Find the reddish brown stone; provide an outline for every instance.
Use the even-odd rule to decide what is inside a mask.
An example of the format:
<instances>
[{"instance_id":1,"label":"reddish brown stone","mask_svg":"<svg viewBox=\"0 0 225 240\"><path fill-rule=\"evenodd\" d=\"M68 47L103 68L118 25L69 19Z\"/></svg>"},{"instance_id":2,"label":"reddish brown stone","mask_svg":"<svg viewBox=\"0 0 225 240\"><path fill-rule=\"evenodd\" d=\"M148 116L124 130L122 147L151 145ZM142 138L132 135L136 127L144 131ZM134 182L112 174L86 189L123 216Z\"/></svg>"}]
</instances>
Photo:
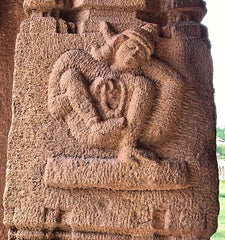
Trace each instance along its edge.
<instances>
[{"instance_id":1,"label":"reddish brown stone","mask_svg":"<svg viewBox=\"0 0 225 240\"><path fill-rule=\"evenodd\" d=\"M86 0L71 1L35 0L25 0L24 5L29 18L23 21L17 40L13 92L13 119L8 140L8 164L4 202L5 210L4 222L9 228L9 240L44 240L48 239L73 240L147 240L151 239L176 240L186 240L209 239L216 230L218 211L218 174L215 151L215 108L213 98L212 75L212 63L210 55L210 47L205 28L193 16L206 9L203 1L199 0L197 6L188 0L179 5L178 1L134 0L128 2L119 0L112 1Z\"/></svg>"},{"instance_id":2,"label":"reddish brown stone","mask_svg":"<svg viewBox=\"0 0 225 240\"><path fill-rule=\"evenodd\" d=\"M0 127L0 190L0 240L7 240L7 231L3 224L3 211L2 200L5 183L5 177L7 146L7 141L8 133L11 122L11 98L12 84L14 63L14 56L16 35L19 31L19 26L21 22L24 17L22 6L22 0L16 1L11 0L7 1L0 1Z\"/></svg>"}]
</instances>

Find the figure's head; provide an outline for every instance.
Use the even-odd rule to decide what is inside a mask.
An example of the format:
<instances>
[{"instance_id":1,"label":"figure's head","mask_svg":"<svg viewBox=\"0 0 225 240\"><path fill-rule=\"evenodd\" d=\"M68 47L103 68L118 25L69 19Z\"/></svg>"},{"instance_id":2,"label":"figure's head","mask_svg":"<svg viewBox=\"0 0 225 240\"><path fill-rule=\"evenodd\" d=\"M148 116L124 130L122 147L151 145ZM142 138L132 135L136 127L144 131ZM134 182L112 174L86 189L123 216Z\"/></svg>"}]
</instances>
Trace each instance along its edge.
<instances>
[{"instance_id":1,"label":"figure's head","mask_svg":"<svg viewBox=\"0 0 225 240\"><path fill-rule=\"evenodd\" d=\"M145 62L149 61L154 52L155 46L155 42L154 42L152 33L143 27L139 28L141 29L136 29L131 31L129 30L125 31L123 34L126 38L121 44L115 52L114 60L113 64L115 68L120 70L123 71L135 71L140 68L141 65Z\"/></svg>"},{"instance_id":2,"label":"figure's head","mask_svg":"<svg viewBox=\"0 0 225 240\"><path fill-rule=\"evenodd\" d=\"M142 64L149 61L154 52L155 48L155 43L154 36L158 33L158 29L157 25L153 24L147 24L137 29L131 30L127 30L120 34L118 34L111 39L108 40L105 45L98 49L93 52L93 57L98 60L105 62L109 65L112 65L114 69L117 69L123 71L128 71L134 72L139 69Z\"/></svg>"}]
</instances>

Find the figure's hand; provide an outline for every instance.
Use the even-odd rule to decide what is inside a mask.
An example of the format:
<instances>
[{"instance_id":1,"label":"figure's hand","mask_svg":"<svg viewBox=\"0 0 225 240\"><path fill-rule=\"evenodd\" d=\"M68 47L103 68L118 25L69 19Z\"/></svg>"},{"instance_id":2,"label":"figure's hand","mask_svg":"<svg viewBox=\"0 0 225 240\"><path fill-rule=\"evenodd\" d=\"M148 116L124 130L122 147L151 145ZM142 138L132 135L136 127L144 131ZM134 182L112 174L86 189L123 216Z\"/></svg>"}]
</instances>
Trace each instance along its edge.
<instances>
[{"instance_id":1,"label":"figure's hand","mask_svg":"<svg viewBox=\"0 0 225 240\"><path fill-rule=\"evenodd\" d=\"M110 80L108 79L106 79L102 77L98 77L98 78L94 80L90 87L90 92L95 95L96 95L99 90L100 92L100 90L103 86L105 84L110 82Z\"/></svg>"},{"instance_id":2,"label":"figure's hand","mask_svg":"<svg viewBox=\"0 0 225 240\"><path fill-rule=\"evenodd\" d=\"M68 69L68 70L64 72L61 76L60 81L60 87L61 93L66 93L67 90L69 86L72 86L74 81L77 81L77 79L82 79L84 78L81 72L75 69Z\"/></svg>"},{"instance_id":3,"label":"figure's hand","mask_svg":"<svg viewBox=\"0 0 225 240\"><path fill-rule=\"evenodd\" d=\"M96 134L103 136L105 135L106 136L114 133L119 132L127 126L127 123L125 118L123 117L119 118L113 118L93 124L90 130L90 131L95 133Z\"/></svg>"},{"instance_id":4,"label":"figure's hand","mask_svg":"<svg viewBox=\"0 0 225 240\"><path fill-rule=\"evenodd\" d=\"M122 110L118 108L114 110L116 111L115 112L114 115L115 113L115 118L119 118L122 117L123 113L122 115Z\"/></svg>"},{"instance_id":5,"label":"figure's hand","mask_svg":"<svg viewBox=\"0 0 225 240\"><path fill-rule=\"evenodd\" d=\"M104 22L106 21L101 21L99 24L99 29L105 39L106 40L111 38L115 35L116 35L115 31L113 31L113 30L109 24L110 23Z\"/></svg>"},{"instance_id":6,"label":"figure's hand","mask_svg":"<svg viewBox=\"0 0 225 240\"><path fill-rule=\"evenodd\" d=\"M105 113L105 117L108 119L113 118L121 118L122 117L122 113L120 109L116 108L118 109L112 110L114 109L109 110Z\"/></svg>"},{"instance_id":7,"label":"figure's hand","mask_svg":"<svg viewBox=\"0 0 225 240\"><path fill-rule=\"evenodd\" d=\"M72 108L70 104L69 100L66 95L60 95L56 97L55 98L49 105L49 109L50 113L51 114L53 118L58 119L65 117L66 115L72 111Z\"/></svg>"},{"instance_id":8,"label":"figure's hand","mask_svg":"<svg viewBox=\"0 0 225 240\"><path fill-rule=\"evenodd\" d=\"M93 58L98 59L99 52L98 52L100 48L100 46L96 44L93 44L91 48L91 54Z\"/></svg>"},{"instance_id":9,"label":"figure's hand","mask_svg":"<svg viewBox=\"0 0 225 240\"><path fill-rule=\"evenodd\" d=\"M105 31L103 30L107 31L109 27L107 22L105 21L100 21L99 23L99 27L100 31Z\"/></svg>"},{"instance_id":10,"label":"figure's hand","mask_svg":"<svg viewBox=\"0 0 225 240\"><path fill-rule=\"evenodd\" d=\"M106 119L115 118L116 118L115 115L115 111L111 109L112 110L108 110L105 114Z\"/></svg>"}]
</instances>

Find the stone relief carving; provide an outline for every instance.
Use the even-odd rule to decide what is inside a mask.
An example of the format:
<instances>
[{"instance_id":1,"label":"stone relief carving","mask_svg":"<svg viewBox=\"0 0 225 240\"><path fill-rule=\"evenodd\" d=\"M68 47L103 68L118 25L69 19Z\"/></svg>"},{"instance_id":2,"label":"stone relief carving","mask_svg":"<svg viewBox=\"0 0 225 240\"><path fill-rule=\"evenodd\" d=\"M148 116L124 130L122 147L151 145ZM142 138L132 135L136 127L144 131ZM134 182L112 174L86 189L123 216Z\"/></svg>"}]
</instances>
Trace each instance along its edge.
<instances>
[{"instance_id":1,"label":"stone relief carving","mask_svg":"<svg viewBox=\"0 0 225 240\"><path fill-rule=\"evenodd\" d=\"M140 182L138 189L164 189L183 188L188 186L189 171L186 163L181 160L176 164L160 157L152 148L142 145L141 140L149 134L149 126L154 129L158 117L161 113L166 114L165 107L170 109L169 105L160 100L159 92L168 88L168 80L180 83L174 87L178 96L183 78L180 74L171 74L174 70L165 63L155 58L154 53L156 43L159 39L159 27L155 24L145 24L138 29L128 30L118 34L113 31L108 23L100 22L100 30L106 42L101 46L92 46L91 53L80 50L72 50L65 53L56 61L49 80L48 99L48 105L51 115L57 120L64 119L68 126L73 137L79 142L88 146L107 150L112 149L117 151L117 158L105 160L95 160L90 158L86 161L74 159L72 165L68 164L71 160L63 156L56 158L49 158L44 177L46 185L66 188L77 188L75 186L120 189L137 189L137 183ZM57 179L57 165L63 165L65 160L65 171L69 172L73 165L73 174L63 174L70 177ZM91 173L96 168L97 179L96 183L87 181L82 178L82 172ZM102 179L101 168L112 168L111 172ZM178 173L177 168L183 169L182 175ZM129 170L129 165L137 166ZM171 172L166 176L163 172ZM125 175L128 170L130 176ZM170 92L173 87L169 86ZM54 180L50 177L54 175ZM174 175L173 180L170 176ZM174 107L171 101L171 107Z\"/></svg>"},{"instance_id":2,"label":"stone relief carving","mask_svg":"<svg viewBox=\"0 0 225 240\"><path fill-rule=\"evenodd\" d=\"M123 1L94 0L74 1L24 0L24 7L31 19L24 20L18 40L17 48L14 96L14 119L9 141L9 162L5 200L5 222L9 227L9 239L92 239L96 240L121 239L133 240L156 239L208 239L216 229L216 219L218 211L216 174L212 146L212 117L213 107L206 102L213 97L201 89L200 84L211 89L207 84L211 81L209 51L199 23L205 12L203 1ZM67 26L70 21L78 27L72 31ZM197 55L202 55L206 61L204 66ZM48 109L45 107L48 96ZM51 72L48 82L46 77ZM204 143L200 144L203 135ZM205 113L210 115L205 118Z\"/></svg>"},{"instance_id":3,"label":"stone relief carving","mask_svg":"<svg viewBox=\"0 0 225 240\"><path fill-rule=\"evenodd\" d=\"M106 43L101 47L93 46L90 54L81 50L73 50L66 53L57 61L51 74L49 85L49 110L52 116L57 119L64 118L68 125L73 136L79 141L88 145L106 148L119 148L119 158L124 161L129 160L138 161L151 158L157 160L157 156L151 152L140 148L140 140L145 133L146 125L151 123L151 117L154 107L157 103L157 89L155 80L145 75L142 66L153 63L159 68L164 64L154 58L155 39L159 37L158 26L154 24L146 24L138 29L131 30L127 30L119 34L112 31L106 22L100 23L100 29L105 39ZM80 130L76 127L81 124ZM109 145L109 141L113 143Z\"/></svg>"}]
</instances>

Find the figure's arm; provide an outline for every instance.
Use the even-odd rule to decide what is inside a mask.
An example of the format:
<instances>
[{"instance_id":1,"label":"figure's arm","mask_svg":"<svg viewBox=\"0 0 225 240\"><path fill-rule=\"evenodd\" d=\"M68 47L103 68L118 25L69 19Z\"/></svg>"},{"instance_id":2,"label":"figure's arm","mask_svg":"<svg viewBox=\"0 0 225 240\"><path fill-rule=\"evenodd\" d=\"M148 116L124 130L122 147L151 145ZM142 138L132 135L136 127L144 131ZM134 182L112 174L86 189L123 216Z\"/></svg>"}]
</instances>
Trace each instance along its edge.
<instances>
[{"instance_id":1,"label":"figure's arm","mask_svg":"<svg viewBox=\"0 0 225 240\"><path fill-rule=\"evenodd\" d=\"M185 93L186 84L185 83L185 78L172 67L168 64L162 61L153 58L149 63L143 66L143 70L146 76L147 76L155 82L157 86L159 95L156 103L157 107L155 109L154 113L151 117L151 122L148 127L148 136L152 142L162 141L163 137L165 140L175 127L179 118L177 116L182 109L183 104L183 100Z\"/></svg>"},{"instance_id":2,"label":"figure's arm","mask_svg":"<svg viewBox=\"0 0 225 240\"><path fill-rule=\"evenodd\" d=\"M89 85L87 82L87 80L82 73L82 72L75 69L70 69L61 75L60 86L61 90L67 97L69 101L71 107L73 111L80 115L82 119L86 122L87 127L91 126L91 125L100 121L101 119L91 94L89 90Z\"/></svg>"},{"instance_id":3,"label":"figure's arm","mask_svg":"<svg viewBox=\"0 0 225 240\"><path fill-rule=\"evenodd\" d=\"M101 32L105 40L107 40L111 38L117 34L107 22L103 21L99 23L100 32Z\"/></svg>"},{"instance_id":4,"label":"figure's arm","mask_svg":"<svg viewBox=\"0 0 225 240\"><path fill-rule=\"evenodd\" d=\"M178 85L183 85L185 80L183 76L175 69L171 66L165 62L162 61L155 58L152 58L151 61L143 65L143 70L146 75L150 78L155 80L155 81L161 85L166 84L167 82L174 83L178 88Z\"/></svg>"},{"instance_id":5,"label":"figure's arm","mask_svg":"<svg viewBox=\"0 0 225 240\"><path fill-rule=\"evenodd\" d=\"M70 72L71 70L69 69L63 73L58 83L54 81L55 84L50 84L49 89L49 93L48 106L50 114L56 119L60 119L64 117L70 112L72 111L72 107L68 98L67 93L67 89L70 83Z\"/></svg>"},{"instance_id":6,"label":"figure's arm","mask_svg":"<svg viewBox=\"0 0 225 240\"><path fill-rule=\"evenodd\" d=\"M64 94L60 94L62 95L55 96L54 99L53 98L50 104L49 102L49 111L53 118L57 119L58 120L64 117L70 112L71 112L72 108L71 109L70 103L66 95Z\"/></svg>"},{"instance_id":7,"label":"figure's arm","mask_svg":"<svg viewBox=\"0 0 225 240\"><path fill-rule=\"evenodd\" d=\"M49 92L52 93L49 97L49 110L51 114L54 118L59 119L64 117L73 110L77 109L78 101L78 97L76 96L80 96L79 91L83 91L80 89L85 87L83 83L82 84L84 76L78 71L73 69L69 69L63 73L60 78L59 83L51 84L51 88ZM79 102L82 101L81 97L80 99L79 97Z\"/></svg>"},{"instance_id":8,"label":"figure's arm","mask_svg":"<svg viewBox=\"0 0 225 240\"><path fill-rule=\"evenodd\" d=\"M113 63L114 47L117 42L121 42L126 39L126 36L123 34L117 34L111 27L107 22L100 22L100 28L99 30L100 32L103 36L105 40L105 44L100 47L99 45L95 44L92 46L91 50L91 54L93 58L99 61L101 61L107 64L107 65L111 65Z\"/></svg>"}]
</instances>

